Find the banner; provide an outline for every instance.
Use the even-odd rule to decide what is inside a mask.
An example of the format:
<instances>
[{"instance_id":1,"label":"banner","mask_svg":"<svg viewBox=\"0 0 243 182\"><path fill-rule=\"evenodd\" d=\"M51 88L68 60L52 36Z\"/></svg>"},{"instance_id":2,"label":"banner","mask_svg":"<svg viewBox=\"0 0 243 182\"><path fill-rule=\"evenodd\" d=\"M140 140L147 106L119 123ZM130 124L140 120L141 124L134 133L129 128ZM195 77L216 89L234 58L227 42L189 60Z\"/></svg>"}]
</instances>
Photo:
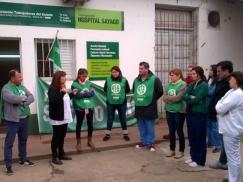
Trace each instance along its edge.
<instances>
[{"instance_id":1,"label":"banner","mask_svg":"<svg viewBox=\"0 0 243 182\"><path fill-rule=\"evenodd\" d=\"M124 16L123 12L119 11L99 10L92 9L76 8L75 11L75 26L76 28L87 29L106 30L115 30L119 31L120 30L124 30Z\"/></svg>"},{"instance_id":2,"label":"banner","mask_svg":"<svg viewBox=\"0 0 243 182\"><path fill-rule=\"evenodd\" d=\"M74 9L70 7L47 6L43 5L23 4L18 3L14 3L0 2L0 24L19 25L35 26L52 27L61 27L74 28L75 22L74 13Z\"/></svg>"},{"instance_id":3,"label":"banner","mask_svg":"<svg viewBox=\"0 0 243 182\"><path fill-rule=\"evenodd\" d=\"M49 86L45 81L40 78L37 78L37 84L38 100L37 98L38 106L38 116L39 132L42 133L52 133L52 127L49 123L49 113L48 98L47 94ZM97 85L93 84L94 86L95 94L94 103L95 101L94 120L94 129L106 129L107 118L106 101L106 96L103 90L103 88ZM134 118L135 106L133 98L132 100L132 95L128 95L127 98L127 110L126 114L127 118L127 125L133 125L136 123L136 119ZM73 110L73 115L74 121L69 124L68 126L68 130L71 131L75 131L76 125L76 120L74 111ZM113 127L120 127L120 124L118 116L116 111L115 121L114 119ZM82 130L87 130L87 122L85 121L82 126Z\"/></svg>"},{"instance_id":4,"label":"banner","mask_svg":"<svg viewBox=\"0 0 243 182\"><path fill-rule=\"evenodd\" d=\"M117 42L88 42L86 43L87 49L87 65L90 79L93 80L103 80L110 76L112 66L118 66L119 64L119 43Z\"/></svg>"},{"instance_id":5,"label":"banner","mask_svg":"<svg viewBox=\"0 0 243 182\"><path fill-rule=\"evenodd\" d=\"M105 30L124 31L124 12L120 11L102 10L89 9L68 7L54 6L27 4L18 3L0 2L0 24L15 25L35 26L50 27L56 27L75 28L86 29Z\"/></svg>"}]
</instances>

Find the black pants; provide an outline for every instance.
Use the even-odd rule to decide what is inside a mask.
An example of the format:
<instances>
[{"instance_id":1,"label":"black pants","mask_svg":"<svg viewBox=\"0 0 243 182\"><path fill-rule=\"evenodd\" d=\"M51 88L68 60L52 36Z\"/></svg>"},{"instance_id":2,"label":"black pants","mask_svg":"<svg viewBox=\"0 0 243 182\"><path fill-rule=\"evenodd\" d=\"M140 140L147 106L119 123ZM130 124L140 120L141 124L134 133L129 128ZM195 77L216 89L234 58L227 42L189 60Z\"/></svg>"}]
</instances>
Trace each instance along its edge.
<instances>
[{"instance_id":1,"label":"black pants","mask_svg":"<svg viewBox=\"0 0 243 182\"><path fill-rule=\"evenodd\" d=\"M64 154L64 139L66 135L67 129L67 125L69 124L63 124L61 125L53 125L53 135L51 143L52 156L53 158L62 157Z\"/></svg>"},{"instance_id":2,"label":"black pants","mask_svg":"<svg viewBox=\"0 0 243 182\"><path fill-rule=\"evenodd\" d=\"M82 126L85 115L85 110L75 110L77 122L76 125L76 138L79 139L80 139L81 131ZM93 110L91 109L89 109L89 113L86 116L87 123L88 127L88 137L91 137L93 132Z\"/></svg>"}]
</instances>

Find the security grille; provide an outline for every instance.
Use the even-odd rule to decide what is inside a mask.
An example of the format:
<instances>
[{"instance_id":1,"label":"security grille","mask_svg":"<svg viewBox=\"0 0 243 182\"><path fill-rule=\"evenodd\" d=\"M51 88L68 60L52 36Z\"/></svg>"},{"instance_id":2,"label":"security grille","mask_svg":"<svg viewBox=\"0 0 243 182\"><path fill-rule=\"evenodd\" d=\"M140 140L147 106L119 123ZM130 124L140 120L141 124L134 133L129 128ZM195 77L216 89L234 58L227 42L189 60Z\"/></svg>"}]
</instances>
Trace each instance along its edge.
<instances>
[{"instance_id":1,"label":"security grille","mask_svg":"<svg viewBox=\"0 0 243 182\"><path fill-rule=\"evenodd\" d=\"M48 54L52 44L53 40L45 39L37 39L36 42L37 56L37 60L38 76L43 77L52 77L53 73L53 63L47 59L46 58ZM60 52L60 56L62 68L66 73L67 78L70 79L74 78L74 71L75 69L74 65L75 52L74 54L75 47L74 43L76 43L72 40L59 40Z\"/></svg>"},{"instance_id":2,"label":"security grille","mask_svg":"<svg viewBox=\"0 0 243 182\"><path fill-rule=\"evenodd\" d=\"M186 70L188 66L197 63L197 15L196 11L179 10L175 10L156 8L156 19L155 31L156 35L155 48L155 53L156 57L155 62L155 72L162 81L164 87L169 81L169 71L175 68L180 68L186 77ZM159 112L163 112L163 104L161 100L159 103Z\"/></svg>"}]
</instances>

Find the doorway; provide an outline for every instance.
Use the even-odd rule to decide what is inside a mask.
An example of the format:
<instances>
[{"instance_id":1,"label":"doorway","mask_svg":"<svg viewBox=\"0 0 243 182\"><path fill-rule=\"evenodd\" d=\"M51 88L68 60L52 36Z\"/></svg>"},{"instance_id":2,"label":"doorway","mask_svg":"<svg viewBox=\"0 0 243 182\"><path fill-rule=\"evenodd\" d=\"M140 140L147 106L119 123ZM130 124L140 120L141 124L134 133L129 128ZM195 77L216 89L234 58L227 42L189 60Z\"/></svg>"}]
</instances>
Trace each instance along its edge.
<instances>
[{"instance_id":1,"label":"doorway","mask_svg":"<svg viewBox=\"0 0 243 182\"><path fill-rule=\"evenodd\" d=\"M16 69L20 70L20 40L16 39L1 39L0 37L0 91L1 91L3 86L8 82L9 78L8 79L8 74L11 69ZM2 122L0 118L0 120L0 126L3 124L1 124ZM2 112L1 110L0 112ZM0 129L1 131L1 127Z\"/></svg>"}]
</instances>

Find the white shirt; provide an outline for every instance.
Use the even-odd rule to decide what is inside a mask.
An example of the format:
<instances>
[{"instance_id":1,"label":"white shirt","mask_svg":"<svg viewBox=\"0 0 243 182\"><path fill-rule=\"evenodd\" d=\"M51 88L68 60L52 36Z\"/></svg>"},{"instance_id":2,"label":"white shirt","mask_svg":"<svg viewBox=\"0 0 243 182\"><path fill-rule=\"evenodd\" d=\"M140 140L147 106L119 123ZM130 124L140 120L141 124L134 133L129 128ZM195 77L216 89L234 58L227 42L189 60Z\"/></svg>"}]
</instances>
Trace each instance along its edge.
<instances>
[{"instance_id":1,"label":"white shirt","mask_svg":"<svg viewBox=\"0 0 243 182\"><path fill-rule=\"evenodd\" d=\"M66 93L63 98L64 110L64 120L60 121L50 119L50 121L49 121L51 125L60 125L72 122L73 121L71 109L71 103L69 95Z\"/></svg>"},{"instance_id":2,"label":"white shirt","mask_svg":"<svg viewBox=\"0 0 243 182\"><path fill-rule=\"evenodd\" d=\"M229 136L234 137L242 136L243 134L243 93L242 89L239 88L235 90L232 89L227 92L218 102L216 106L217 115L219 126L219 133Z\"/></svg>"}]
</instances>

